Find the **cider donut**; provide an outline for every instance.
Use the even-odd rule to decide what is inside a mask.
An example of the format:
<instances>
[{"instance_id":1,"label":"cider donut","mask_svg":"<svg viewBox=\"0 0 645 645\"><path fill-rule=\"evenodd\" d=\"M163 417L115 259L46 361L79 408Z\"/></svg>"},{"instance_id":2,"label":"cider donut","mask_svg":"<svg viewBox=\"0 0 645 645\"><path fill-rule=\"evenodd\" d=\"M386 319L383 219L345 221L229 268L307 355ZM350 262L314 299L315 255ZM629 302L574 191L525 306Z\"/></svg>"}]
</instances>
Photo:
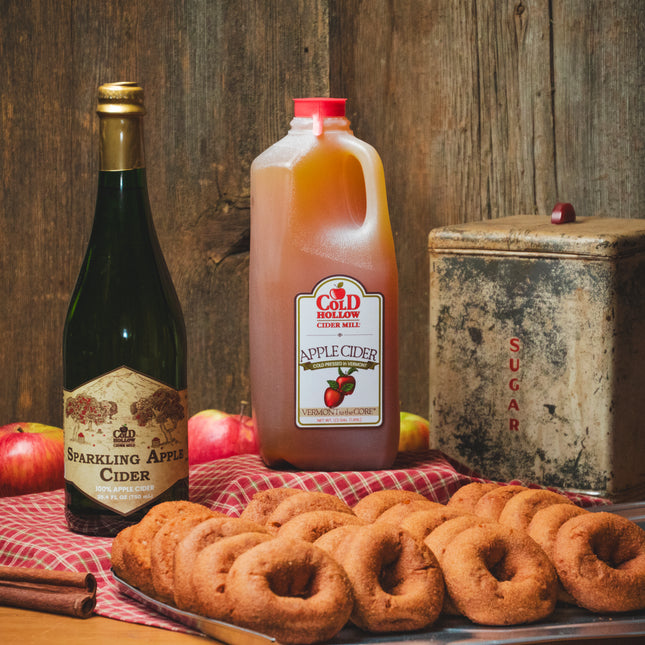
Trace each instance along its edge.
<instances>
[{"instance_id":1,"label":"cider donut","mask_svg":"<svg viewBox=\"0 0 645 645\"><path fill-rule=\"evenodd\" d=\"M346 623L351 613L353 604L351 586L346 572L328 553L310 543L299 540L276 537L250 549L237 557L229 570L226 582L226 594L232 610L232 622L240 626L261 632L275 638L282 643L311 644L331 639Z\"/></svg>"},{"instance_id":2,"label":"cider donut","mask_svg":"<svg viewBox=\"0 0 645 645\"><path fill-rule=\"evenodd\" d=\"M352 507L353 512L359 517L368 523L372 522L387 509L403 501L410 500L428 501L426 497L414 491L395 489L397 490L381 490L373 492L364 497Z\"/></svg>"},{"instance_id":3,"label":"cider donut","mask_svg":"<svg viewBox=\"0 0 645 645\"><path fill-rule=\"evenodd\" d=\"M468 515L464 514L455 518L446 520L426 536L423 542L427 546L437 559L443 569L445 552L447 547L453 540L458 535L465 530L492 522L491 521L474 515ZM460 615L460 611L452 600L449 590L447 589L445 594L443 607L442 610L444 614L451 615Z\"/></svg>"},{"instance_id":4,"label":"cider donut","mask_svg":"<svg viewBox=\"0 0 645 645\"><path fill-rule=\"evenodd\" d=\"M333 495L321 492L302 492L288 497L279 503L267 519L265 526L269 532L277 534L281 527L293 518L302 513L317 510L331 510L354 515L352 509L344 502L337 497Z\"/></svg>"},{"instance_id":5,"label":"cider donut","mask_svg":"<svg viewBox=\"0 0 645 645\"><path fill-rule=\"evenodd\" d=\"M123 554L124 564L129 576L129 582L148 595L154 595L151 572L151 546L153 538L164 523L175 517L182 515L188 515L195 512L201 513L205 506L187 501L167 501L152 507L139 523L133 525L130 537L130 544ZM215 511L211 511L214 516L223 515Z\"/></svg>"},{"instance_id":6,"label":"cider donut","mask_svg":"<svg viewBox=\"0 0 645 645\"><path fill-rule=\"evenodd\" d=\"M348 539L351 534L360 529L361 525L345 525L333 529L325 533L315 540L314 545L324 550L328 553L335 559L340 562L342 555L342 550Z\"/></svg>"},{"instance_id":7,"label":"cider donut","mask_svg":"<svg viewBox=\"0 0 645 645\"><path fill-rule=\"evenodd\" d=\"M336 528L346 525L363 525L365 522L353 514L343 512L328 510L317 510L303 513L294 517L281 526L278 532L279 537L284 537L304 540L313 543L324 534Z\"/></svg>"},{"instance_id":8,"label":"cider donut","mask_svg":"<svg viewBox=\"0 0 645 645\"><path fill-rule=\"evenodd\" d=\"M448 520L463 516L468 515L460 510L446 506L440 505L440 508L433 508L426 510L421 510L410 514L401 521L401 528L405 529L417 540L423 542L429 534L442 524Z\"/></svg>"},{"instance_id":9,"label":"cider donut","mask_svg":"<svg viewBox=\"0 0 645 645\"><path fill-rule=\"evenodd\" d=\"M111 566L113 570L120 578L129 582L129 572L125 563L125 551L129 548L131 537L134 527L135 526L131 525L121 530L113 539L111 549Z\"/></svg>"},{"instance_id":10,"label":"cider donut","mask_svg":"<svg viewBox=\"0 0 645 645\"><path fill-rule=\"evenodd\" d=\"M439 616L443 604L444 590L443 577L438 562L429 550L405 531L388 523L373 523L347 531L343 540L336 550L336 557L345 570L351 582L354 598L354 606L350 619L359 628L372 632L398 632L420 629L432 624ZM324 537L334 538L331 532Z\"/></svg>"},{"instance_id":11,"label":"cider donut","mask_svg":"<svg viewBox=\"0 0 645 645\"><path fill-rule=\"evenodd\" d=\"M475 504L474 513L479 516L490 520L497 521L506 503L514 496L529 489L526 487L518 485L501 485L484 494Z\"/></svg>"},{"instance_id":12,"label":"cider donut","mask_svg":"<svg viewBox=\"0 0 645 645\"><path fill-rule=\"evenodd\" d=\"M546 490L536 489L530 489L521 492L515 495L508 500L500 513L498 521L507 526L521 530L526 531L534 515L540 510L552 505L573 505L573 502L565 496L558 493Z\"/></svg>"},{"instance_id":13,"label":"cider donut","mask_svg":"<svg viewBox=\"0 0 645 645\"><path fill-rule=\"evenodd\" d=\"M397 503L386 510L377 517L373 522L387 522L396 526L400 525L404 518L419 510L442 509L446 507L442 504L425 499L426 500L407 500Z\"/></svg>"},{"instance_id":14,"label":"cider donut","mask_svg":"<svg viewBox=\"0 0 645 645\"><path fill-rule=\"evenodd\" d=\"M174 601L174 555L177 544L196 526L202 522L215 516L209 509L202 507L203 510L173 518L164 523L155 535L151 543L150 551L151 559L151 575L155 598L167 603Z\"/></svg>"},{"instance_id":15,"label":"cider donut","mask_svg":"<svg viewBox=\"0 0 645 645\"><path fill-rule=\"evenodd\" d=\"M467 529L484 525L493 521L473 515L464 514L444 521L425 537L424 543L437 558L441 565L447 545L458 535L462 532Z\"/></svg>"},{"instance_id":16,"label":"cider donut","mask_svg":"<svg viewBox=\"0 0 645 645\"><path fill-rule=\"evenodd\" d=\"M176 546L174 556L173 578L174 582L174 604L180 609L197 613L198 608L195 602L195 595L193 581L194 563L199 553L205 548L223 538L249 532L269 533L265 527L250 520L223 516L210 519L203 522L194 527Z\"/></svg>"},{"instance_id":17,"label":"cider donut","mask_svg":"<svg viewBox=\"0 0 645 645\"><path fill-rule=\"evenodd\" d=\"M572 518L590 512L585 509L574 505L564 505L556 504L541 509L535 514L530 523L527 532L542 548L552 562L554 559L555 540L560 529L565 522Z\"/></svg>"},{"instance_id":18,"label":"cider donut","mask_svg":"<svg viewBox=\"0 0 645 645\"><path fill-rule=\"evenodd\" d=\"M563 524L556 536L554 552L554 562L562 584L579 605L593 612L608 613L645 610L645 531L633 522L616 514L605 512L589 512L572 518Z\"/></svg>"},{"instance_id":19,"label":"cider donut","mask_svg":"<svg viewBox=\"0 0 645 645\"><path fill-rule=\"evenodd\" d=\"M288 497L305 491L299 489L286 487L279 487L281 488L269 489L257 492L252 498L240 514L240 518L250 520L262 525L266 524L268 518L278 505Z\"/></svg>"},{"instance_id":20,"label":"cider donut","mask_svg":"<svg viewBox=\"0 0 645 645\"><path fill-rule=\"evenodd\" d=\"M227 622L231 621L232 609L226 591L228 573L236 558L245 552L263 542L273 539L269 533L249 532L222 538L201 550L197 555L194 565L192 575L194 594L194 605L198 614L211 618Z\"/></svg>"},{"instance_id":21,"label":"cider donut","mask_svg":"<svg viewBox=\"0 0 645 645\"><path fill-rule=\"evenodd\" d=\"M552 563L554 563L554 557L555 541L559 530L564 523L572 518L589 512L585 509L572 504L555 504L539 510L532 519L527 530L529 536L539 544ZM575 605L576 601L564 588L560 580L558 583L558 600L566 603Z\"/></svg>"},{"instance_id":22,"label":"cider donut","mask_svg":"<svg viewBox=\"0 0 645 645\"><path fill-rule=\"evenodd\" d=\"M553 566L543 551L526 533L495 523L489 523L464 530L446 547L442 562L442 567L447 588L458 610L475 623L486 625L518 625L537 621L550 615L556 606L557 577Z\"/></svg>"},{"instance_id":23,"label":"cider donut","mask_svg":"<svg viewBox=\"0 0 645 645\"><path fill-rule=\"evenodd\" d=\"M472 482L463 486L456 491L447 502L447 506L463 512L474 513L474 509L476 504L483 495L500 487L494 483Z\"/></svg>"}]
</instances>

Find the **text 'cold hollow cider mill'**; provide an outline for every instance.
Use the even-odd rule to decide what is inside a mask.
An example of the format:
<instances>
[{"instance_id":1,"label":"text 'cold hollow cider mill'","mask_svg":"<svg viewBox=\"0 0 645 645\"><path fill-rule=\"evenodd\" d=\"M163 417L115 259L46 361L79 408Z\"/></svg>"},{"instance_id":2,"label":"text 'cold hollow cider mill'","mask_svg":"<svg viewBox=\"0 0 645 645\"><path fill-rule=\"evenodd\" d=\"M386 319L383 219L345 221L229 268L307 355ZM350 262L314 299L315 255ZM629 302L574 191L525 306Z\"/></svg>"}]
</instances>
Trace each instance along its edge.
<instances>
[{"instance_id":1,"label":"text 'cold hollow cider mill'","mask_svg":"<svg viewBox=\"0 0 645 645\"><path fill-rule=\"evenodd\" d=\"M158 242L151 217L146 181L143 140L144 91L133 82L101 85L98 96L100 164L95 215L88 247L67 314L63 337L66 519L70 528L81 533L110 536L141 519L151 506L162 501L188 499L186 331L180 305Z\"/></svg>"},{"instance_id":2,"label":"text 'cold hollow cider mill'","mask_svg":"<svg viewBox=\"0 0 645 645\"><path fill-rule=\"evenodd\" d=\"M295 113L288 134L254 160L251 170L250 335L252 407L259 434L261 457L270 466L290 465L307 470L363 470L389 467L397 455L399 431L398 356L398 277L381 160L373 147L353 136L345 111L345 99L310 98L295 100Z\"/></svg>"}]
</instances>

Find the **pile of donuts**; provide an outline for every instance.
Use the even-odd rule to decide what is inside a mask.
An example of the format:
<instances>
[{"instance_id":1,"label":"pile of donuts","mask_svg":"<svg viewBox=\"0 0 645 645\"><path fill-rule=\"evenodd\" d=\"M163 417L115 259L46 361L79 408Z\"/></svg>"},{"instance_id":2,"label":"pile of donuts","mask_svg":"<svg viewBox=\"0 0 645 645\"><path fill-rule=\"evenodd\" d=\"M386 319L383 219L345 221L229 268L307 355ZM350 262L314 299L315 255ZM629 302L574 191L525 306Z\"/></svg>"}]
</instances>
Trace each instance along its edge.
<instances>
[{"instance_id":1,"label":"pile of donuts","mask_svg":"<svg viewBox=\"0 0 645 645\"><path fill-rule=\"evenodd\" d=\"M331 639L349 622L368 633L415 631L431 626L442 614L463 616L482 625L519 625L548 618L560 600L601 614L645 609L645 531L626 518L607 512L588 512L557 492L520 486L471 483L459 489L445 505L429 500L417 492L386 489L369 494L352 507L333 495L290 488L269 489L256 493L238 517L231 517L191 502L164 502L152 508L140 522L121 531L112 542L112 568L117 575L146 594L178 608L267 634L284 643L317 643Z\"/></svg>"}]
</instances>

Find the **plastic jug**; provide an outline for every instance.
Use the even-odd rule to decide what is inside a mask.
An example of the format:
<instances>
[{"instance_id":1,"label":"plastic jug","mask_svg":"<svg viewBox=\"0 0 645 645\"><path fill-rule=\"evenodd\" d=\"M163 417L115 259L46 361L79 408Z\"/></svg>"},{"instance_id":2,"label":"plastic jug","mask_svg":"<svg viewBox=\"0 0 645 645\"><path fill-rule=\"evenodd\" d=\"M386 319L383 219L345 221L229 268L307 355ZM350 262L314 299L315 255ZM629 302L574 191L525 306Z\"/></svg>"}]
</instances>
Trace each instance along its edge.
<instances>
[{"instance_id":1,"label":"plastic jug","mask_svg":"<svg viewBox=\"0 0 645 645\"><path fill-rule=\"evenodd\" d=\"M381 160L374 148L354 136L345 113L345 99L307 98L295 100L295 112L288 134L256 158L251 167L250 338L252 410L258 430L262 460L271 467L290 466L305 470L364 470L390 467L397 455L399 431L398 354L398 276Z\"/></svg>"}]
</instances>

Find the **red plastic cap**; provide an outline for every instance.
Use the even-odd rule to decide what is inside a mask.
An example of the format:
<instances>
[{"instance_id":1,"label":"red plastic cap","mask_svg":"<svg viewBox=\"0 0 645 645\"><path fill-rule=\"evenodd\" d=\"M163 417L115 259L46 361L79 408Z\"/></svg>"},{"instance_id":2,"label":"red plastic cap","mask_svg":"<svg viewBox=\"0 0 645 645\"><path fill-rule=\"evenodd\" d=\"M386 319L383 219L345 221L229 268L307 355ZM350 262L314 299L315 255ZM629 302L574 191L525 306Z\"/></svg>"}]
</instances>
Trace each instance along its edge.
<instances>
[{"instance_id":1,"label":"red plastic cap","mask_svg":"<svg viewBox=\"0 0 645 645\"><path fill-rule=\"evenodd\" d=\"M313 121L313 134L318 137L322 135L324 130L324 119L328 117L345 117L345 105L346 99L330 98L303 98L301 99L294 99L294 117L310 117Z\"/></svg>"},{"instance_id":2,"label":"red plastic cap","mask_svg":"<svg viewBox=\"0 0 645 645\"><path fill-rule=\"evenodd\" d=\"M315 97L313 98L300 98L294 99L294 117L312 117L317 116L318 118L333 117L345 117L345 107L346 99L342 98L331 98Z\"/></svg>"}]
</instances>

